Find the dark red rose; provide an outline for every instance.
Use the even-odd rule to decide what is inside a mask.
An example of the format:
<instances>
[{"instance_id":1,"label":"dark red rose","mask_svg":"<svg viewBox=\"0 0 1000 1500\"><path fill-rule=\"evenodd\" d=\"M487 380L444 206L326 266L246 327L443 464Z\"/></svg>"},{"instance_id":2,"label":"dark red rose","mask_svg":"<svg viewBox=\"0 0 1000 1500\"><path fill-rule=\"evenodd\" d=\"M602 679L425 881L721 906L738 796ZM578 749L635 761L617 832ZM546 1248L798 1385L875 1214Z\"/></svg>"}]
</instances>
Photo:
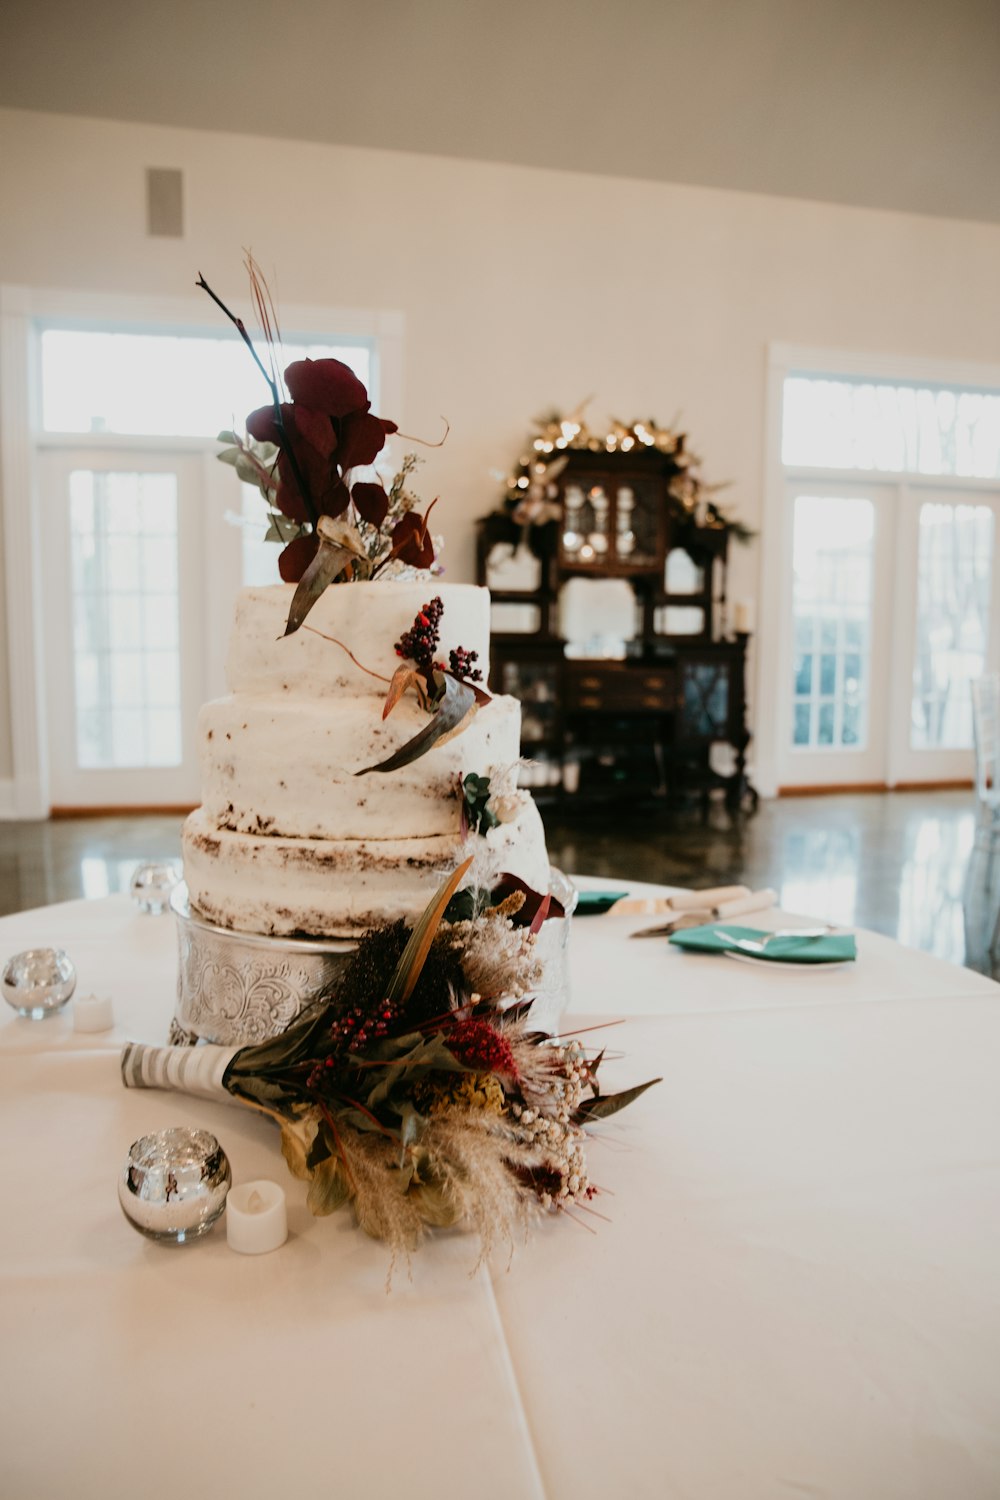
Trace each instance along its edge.
<instances>
[{"instance_id":1,"label":"dark red rose","mask_svg":"<svg viewBox=\"0 0 1000 1500\"><path fill-rule=\"evenodd\" d=\"M306 359L291 363L285 370L285 384L293 401L329 416L339 418L353 412L366 412L369 407L368 395L364 385L347 365L333 358L314 360Z\"/></svg>"},{"instance_id":2,"label":"dark red rose","mask_svg":"<svg viewBox=\"0 0 1000 1500\"><path fill-rule=\"evenodd\" d=\"M298 436L324 458L330 458L337 446L337 437L332 420L323 413L296 403L287 409L291 414L291 421ZM286 427L289 424L289 419L283 406Z\"/></svg>"},{"instance_id":3,"label":"dark red rose","mask_svg":"<svg viewBox=\"0 0 1000 1500\"><path fill-rule=\"evenodd\" d=\"M428 568L434 560L434 549L425 518L412 511L408 511L392 530L392 553L394 557L415 567Z\"/></svg>"},{"instance_id":4,"label":"dark red rose","mask_svg":"<svg viewBox=\"0 0 1000 1500\"><path fill-rule=\"evenodd\" d=\"M298 536L285 547L279 557L279 572L283 581L290 583L298 582L315 556L319 546L319 538L315 533Z\"/></svg>"},{"instance_id":5,"label":"dark red rose","mask_svg":"<svg viewBox=\"0 0 1000 1500\"><path fill-rule=\"evenodd\" d=\"M279 444L280 436L275 422L273 404L257 409L249 414L246 419L246 427L249 435L258 441ZM292 409L290 404L286 403L283 408L283 418L287 419L287 415Z\"/></svg>"},{"instance_id":6,"label":"dark red rose","mask_svg":"<svg viewBox=\"0 0 1000 1500\"><path fill-rule=\"evenodd\" d=\"M343 470L371 464L384 447L386 436L397 430L396 424L365 412L355 412L346 417L339 423L340 439L337 459Z\"/></svg>"},{"instance_id":7,"label":"dark red rose","mask_svg":"<svg viewBox=\"0 0 1000 1500\"><path fill-rule=\"evenodd\" d=\"M388 509L388 497L382 485L377 483L360 482L353 485L351 492L351 497L359 515L373 526L379 527L385 519Z\"/></svg>"}]
</instances>

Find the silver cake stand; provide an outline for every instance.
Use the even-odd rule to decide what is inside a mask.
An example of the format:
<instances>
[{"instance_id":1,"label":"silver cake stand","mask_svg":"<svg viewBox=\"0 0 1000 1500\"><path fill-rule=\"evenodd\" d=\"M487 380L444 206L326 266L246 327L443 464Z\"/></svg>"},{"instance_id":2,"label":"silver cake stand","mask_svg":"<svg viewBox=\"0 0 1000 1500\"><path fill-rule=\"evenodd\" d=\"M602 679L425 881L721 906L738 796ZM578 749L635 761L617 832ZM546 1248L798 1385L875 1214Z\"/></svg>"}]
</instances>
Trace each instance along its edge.
<instances>
[{"instance_id":1,"label":"silver cake stand","mask_svg":"<svg viewBox=\"0 0 1000 1500\"><path fill-rule=\"evenodd\" d=\"M179 955L176 1009L168 1039L173 1045L193 1045L201 1041L236 1047L262 1041L285 1030L302 1011L327 997L357 944L345 939L272 936L239 932L211 924L191 906L185 883L175 886L170 903L177 924ZM577 890L561 871L550 869L550 891L567 912L565 918L545 921L539 934L538 951L545 974L532 1008L532 1018L541 1030L555 1031L569 1000L568 951L570 919L578 898Z\"/></svg>"},{"instance_id":2,"label":"silver cake stand","mask_svg":"<svg viewBox=\"0 0 1000 1500\"><path fill-rule=\"evenodd\" d=\"M172 1044L194 1044L201 1040L223 1045L244 1045L262 1041L283 1031L306 1007L324 998L356 945L344 939L278 937L244 933L213 925L191 907L187 887L182 882L172 892L171 907L177 922L179 953L177 1002L169 1039Z\"/></svg>"}]
</instances>

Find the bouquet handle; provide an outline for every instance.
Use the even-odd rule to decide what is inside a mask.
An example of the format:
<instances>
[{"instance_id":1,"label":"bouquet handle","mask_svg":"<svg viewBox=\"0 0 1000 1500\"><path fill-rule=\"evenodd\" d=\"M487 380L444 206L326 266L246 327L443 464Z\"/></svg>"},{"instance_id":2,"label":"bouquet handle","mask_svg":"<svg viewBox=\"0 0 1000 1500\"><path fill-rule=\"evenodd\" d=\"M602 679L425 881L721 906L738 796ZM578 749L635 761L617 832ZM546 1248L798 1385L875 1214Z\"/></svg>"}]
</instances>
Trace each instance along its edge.
<instances>
[{"instance_id":1,"label":"bouquet handle","mask_svg":"<svg viewBox=\"0 0 1000 1500\"><path fill-rule=\"evenodd\" d=\"M125 1087L173 1090L217 1101L229 1101L232 1097L223 1082L226 1070L241 1048L206 1044L195 1047L183 1046L155 1046L129 1041L121 1053L121 1073Z\"/></svg>"}]
</instances>

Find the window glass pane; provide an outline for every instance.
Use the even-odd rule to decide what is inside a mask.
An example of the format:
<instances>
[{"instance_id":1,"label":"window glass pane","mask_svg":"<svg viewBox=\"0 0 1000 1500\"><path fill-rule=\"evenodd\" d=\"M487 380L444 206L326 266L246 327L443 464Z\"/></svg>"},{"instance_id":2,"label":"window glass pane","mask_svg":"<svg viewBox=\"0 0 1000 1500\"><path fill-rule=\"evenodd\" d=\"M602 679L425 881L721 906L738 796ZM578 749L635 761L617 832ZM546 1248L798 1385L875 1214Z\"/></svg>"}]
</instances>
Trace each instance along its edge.
<instances>
[{"instance_id":1,"label":"window glass pane","mask_svg":"<svg viewBox=\"0 0 1000 1500\"><path fill-rule=\"evenodd\" d=\"M176 477L171 474L74 471L70 479L68 513L73 586L73 635L77 765L83 769L181 764L181 740ZM158 592L142 595L150 575Z\"/></svg>"},{"instance_id":2,"label":"window glass pane","mask_svg":"<svg viewBox=\"0 0 1000 1500\"><path fill-rule=\"evenodd\" d=\"M793 609L795 641L819 641L820 655L802 654L795 660L792 687L794 702L792 741L797 748L862 748L867 740L867 714L871 624L871 600L875 513L872 501L855 497L833 498L800 495L795 498L793 555L794 575Z\"/></svg>"},{"instance_id":3,"label":"window glass pane","mask_svg":"<svg viewBox=\"0 0 1000 1500\"><path fill-rule=\"evenodd\" d=\"M47 431L206 436L214 438L219 431L242 425L248 412L267 403L267 389L245 346L238 338L225 335L189 335L47 329L41 335L42 406L43 426ZM293 339L283 345L280 355L282 369L297 358L336 357L347 363L370 390L372 371L372 341L342 342L301 342Z\"/></svg>"},{"instance_id":4,"label":"window glass pane","mask_svg":"<svg viewBox=\"0 0 1000 1500\"><path fill-rule=\"evenodd\" d=\"M241 509L239 515L231 517L242 529L243 583L247 586L262 586L281 582L278 566L278 559L282 549L279 543L265 540L269 522L268 514L263 496L255 486L244 483L240 485L241 497Z\"/></svg>"},{"instance_id":5,"label":"window glass pane","mask_svg":"<svg viewBox=\"0 0 1000 1500\"><path fill-rule=\"evenodd\" d=\"M986 506L926 502L921 507L919 521L917 605L910 744L913 749L959 749L972 748L971 681L984 671L989 625L989 601L994 539L992 511Z\"/></svg>"},{"instance_id":6,"label":"window glass pane","mask_svg":"<svg viewBox=\"0 0 1000 1500\"><path fill-rule=\"evenodd\" d=\"M936 388L808 375L786 377L784 385L782 454L785 465L990 478L1000 477L1000 395L957 388Z\"/></svg>"}]
</instances>

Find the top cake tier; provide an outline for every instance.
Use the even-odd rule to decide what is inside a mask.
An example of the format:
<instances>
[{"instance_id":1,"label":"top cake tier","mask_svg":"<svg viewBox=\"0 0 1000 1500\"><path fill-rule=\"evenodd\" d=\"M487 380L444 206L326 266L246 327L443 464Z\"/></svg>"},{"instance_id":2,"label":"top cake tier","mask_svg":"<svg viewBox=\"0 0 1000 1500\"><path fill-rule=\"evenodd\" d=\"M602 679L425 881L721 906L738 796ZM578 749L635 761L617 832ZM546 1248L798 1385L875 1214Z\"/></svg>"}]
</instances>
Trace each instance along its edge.
<instances>
[{"instance_id":1,"label":"top cake tier","mask_svg":"<svg viewBox=\"0 0 1000 1500\"><path fill-rule=\"evenodd\" d=\"M226 667L228 685L232 693L308 693L311 697L342 694L385 696L387 681L401 663L393 648L425 603L438 596L444 605L437 658L447 665L450 650L461 647L478 653L477 665L487 680L489 667L489 590L469 585L444 584L432 579L418 582L360 582L327 587L311 611L305 625L288 638L283 633L294 590L293 584L244 589L239 596ZM355 666L348 651L363 665Z\"/></svg>"}]
</instances>

